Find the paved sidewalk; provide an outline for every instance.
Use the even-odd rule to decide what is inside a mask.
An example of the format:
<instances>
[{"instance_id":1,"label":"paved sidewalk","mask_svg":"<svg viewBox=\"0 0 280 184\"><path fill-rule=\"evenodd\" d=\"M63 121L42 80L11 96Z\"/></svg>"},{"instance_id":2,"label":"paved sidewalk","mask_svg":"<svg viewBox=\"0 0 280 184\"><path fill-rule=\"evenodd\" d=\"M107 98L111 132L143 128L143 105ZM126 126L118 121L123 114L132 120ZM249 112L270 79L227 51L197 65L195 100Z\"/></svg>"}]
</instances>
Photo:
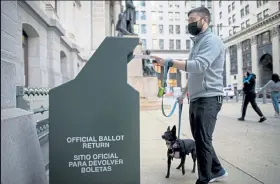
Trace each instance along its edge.
<instances>
[{"instance_id":1,"label":"paved sidewalk","mask_svg":"<svg viewBox=\"0 0 280 184\"><path fill-rule=\"evenodd\" d=\"M216 151L223 165L229 173L229 177L224 181L218 183L239 184L256 184L260 183L271 184L277 184L280 180L280 148L279 144L280 138L280 119L273 118L272 104L259 105L268 118L266 122L261 124L257 123L258 118L251 108L252 107L248 107L248 121L242 122L235 120L240 114L240 103L225 103L219 115L213 139ZM185 183L194 184L197 178L197 171L195 175L191 173L192 165L192 161L190 157L186 160L186 174L183 176L180 171L174 169L179 164L179 160L172 161L171 174L169 179L165 179L167 167L166 152L165 142L161 138L161 136L168 126L178 125L178 117L176 113L171 118L166 118L161 115L161 111L143 111L141 114L141 184L181 184ZM188 104L184 104L183 117L181 132L183 137L192 138L189 126L188 115Z\"/></svg>"}]
</instances>

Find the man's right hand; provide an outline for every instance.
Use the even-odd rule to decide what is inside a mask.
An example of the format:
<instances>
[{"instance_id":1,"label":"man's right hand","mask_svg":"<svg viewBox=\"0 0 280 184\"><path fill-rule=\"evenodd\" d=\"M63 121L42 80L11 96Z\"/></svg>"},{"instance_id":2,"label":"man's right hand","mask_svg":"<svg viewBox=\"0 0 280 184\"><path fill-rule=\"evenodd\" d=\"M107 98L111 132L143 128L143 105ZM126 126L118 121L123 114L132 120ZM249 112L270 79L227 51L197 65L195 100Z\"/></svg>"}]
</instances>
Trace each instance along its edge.
<instances>
[{"instance_id":1,"label":"man's right hand","mask_svg":"<svg viewBox=\"0 0 280 184\"><path fill-rule=\"evenodd\" d=\"M176 99L178 100L179 104L183 104L183 99L184 101L185 96L186 95L182 94Z\"/></svg>"}]
</instances>

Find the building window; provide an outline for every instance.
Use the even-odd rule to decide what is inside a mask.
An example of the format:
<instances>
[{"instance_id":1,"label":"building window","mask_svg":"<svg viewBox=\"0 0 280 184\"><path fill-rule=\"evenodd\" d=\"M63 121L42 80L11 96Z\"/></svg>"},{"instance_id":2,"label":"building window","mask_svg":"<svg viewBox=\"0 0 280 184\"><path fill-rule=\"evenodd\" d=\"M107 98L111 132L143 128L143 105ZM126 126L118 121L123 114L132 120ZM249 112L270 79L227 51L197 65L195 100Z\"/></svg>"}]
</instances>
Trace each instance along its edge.
<instances>
[{"instance_id":1,"label":"building window","mask_svg":"<svg viewBox=\"0 0 280 184\"><path fill-rule=\"evenodd\" d=\"M280 2L278 2L278 9L280 12Z\"/></svg>"},{"instance_id":2,"label":"building window","mask_svg":"<svg viewBox=\"0 0 280 184\"><path fill-rule=\"evenodd\" d=\"M264 32L257 36L257 45L260 46L261 46L271 43L270 31L265 31L267 32Z\"/></svg>"},{"instance_id":3,"label":"building window","mask_svg":"<svg viewBox=\"0 0 280 184\"><path fill-rule=\"evenodd\" d=\"M189 34L188 25L186 25L185 28L185 34Z\"/></svg>"},{"instance_id":4,"label":"building window","mask_svg":"<svg viewBox=\"0 0 280 184\"><path fill-rule=\"evenodd\" d=\"M146 3L145 5L145 1L140 1L139 3L141 7L145 7Z\"/></svg>"},{"instance_id":5,"label":"building window","mask_svg":"<svg viewBox=\"0 0 280 184\"><path fill-rule=\"evenodd\" d=\"M220 23L219 28L220 31L222 31L223 25L224 24Z\"/></svg>"},{"instance_id":6,"label":"building window","mask_svg":"<svg viewBox=\"0 0 280 184\"><path fill-rule=\"evenodd\" d=\"M164 40L163 39L159 39L159 49L162 50L164 49Z\"/></svg>"},{"instance_id":7,"label":"building window","mask_svg":"<svg viewBox=\"0 0 280 184\"><path fill-rule=\"evenodd\" d=\"M241 29L244 29L245 27L245 23L243 21L241 24Z\"/></svg>"},{"instance_id":8,"label":"building window","mask_svg":"<svg viewBox=\"0 0 280 184\"><path fill-rule=\"evenodd\" d=\"M173 1L168 1L168 5L170 9L171 8L173 7Z\"/></svg>"},{"instance_id":9,"label":"building window","mask_svg":"<svg viewBox=\"0 0 280 184\"><path fill-rule=\"evenodd\" d=\"M263 12L263 17L265 18L269 16L269 12L268 14L269 9L265 9Z\"/></svg>"},{"instance_id":10,"label":"building window","mask_svg":"<svg viewBox=\"0 0 280 184\"><path fill-rule=\"evenodd\" d=\"M207 3L205 1L201 1L201 6L204 7L205 7L205 3Z\"/></svg>"},{"instance_id":11,"label":"building window","mask_svg":"<svg viewBox=\"0 0 280 184\"><path fill-rule=\"evenodd\" d=\"M241 43L242 49L242 56L243 70L249 69L247 70L252 70L251 51L251 46L250 39L249 39L247 40L246 40Z\"/></svg>"},{"instance_id":12,"label":"building window","mask_svg":"<svg viewBox=\"0 0 280 184\"><path fill-rule=\"evenodd\" d=\"M231 11L231 5L229 5L228 8L228 13L232 12Z\"/></svg>"},{"instance_id":13,"label":"building window","mask_svg":"<svg viewBox=\"0 0 280 184\"><path fill-rule=\"evenodd\" d=\"M140 25L136 24L134 26L134 32L137 34L139 34L139 26Z\"/></svg>"},{"instance_id":14,"label":"building window","mask_svg":"<svg viewBox=\"0 0 280 184\"><path fill-rule=\"evenodd\" d=\"M219 13L219 18L222 19L222 12Z\"/></svg>"},{"instance_id":15,"label":"building window","mask_svg":"<svg viewBox=\"0 0 280 184\"><path fill-rule=\"evenodd\" d=\"M179 12L175 12L175 20L178 21L180 20L180 13Z\"/></svg>"},{"instance_id":16,"label":"building window","mask_svg":"<svg viewBox=\"0 0 280 184\"><path fill-rule=\"evenodd\" d=\"M153 39L152 42L152 48L156 50L157 48L158 50L158 44L157 39Z\"/></svg>"},{"instance_id":17,"label":"building window","mask_svg":"<svg viewBox=\"0 0 280 184\"><path fill-rule=\"evenodd\" d=\"M163 20L163 12L161 11L158 12L159 20Z\"/></svg>"},{"instance_id":18,"label":"building window","mask_svg":"<svg viewBox=\"0 0 280 184\"><path fill-rule=\"evenodd\" d=\"M57 14L58 12L57 13L58 10L58 2L57 1L59 0L54 0L54 9ZM81 7L80 1L79 4L80 6L78 7Z\"/></svg>"},{"instance_id":19,"label":"building window","mask_svg":"<svg viewBox=\"0 0 280 184\"><path fill-rule=\"evenodd\" d=\"M181 50L181 40L176 40L176 50Z\"/></svg>"},{"instance_id":20,"label":"building window","mask_svg":"<svg viewBox=\"0 0 280 184\"><path fill-rule=\"evenodd\" d=\"M246 5L245 9L245 13L247 16L250 12L249 11L249 5Z\"/></svg>"},{"instance_id":21,"label":"building window","mask_svg":"<svg viewBox=\"0 0 280 184\"><path fill-rule=\"evenodd\" d=\"M152 11L151 14L152 16L152 20L156 21L157 19L158 21L157 17L157 13L154 11Z\"/></svg>"},{"instance_id":22,"label":"building window","mask_svg":"<svg viewBox=\"0 0 280 184\"><path fill-rule=\"evenodd\" d=\"M196 6L196 1L191 1L191 8L195 8Z\"/></svg>"},{"instance_id":23,"label":"building window","mask_svg":"<svg viewBox=\"0 0 280 184\"><path fill-rule=\"evenodd\" d=\"M145 11L141 11L140 18L142 20L146 20L146 12Z\"/></svg>"},{"instance_id":24,"label":"building window","mask_svg":"<svg viewBox=\"0 0 280 184\"><path fill-rule=\"evenodd\" d=\"M180 25L176 25L176 34L180 34Z\"/></svg>"},{"instance_id":25,"label":"building window","mask_svg":"<svg viewBox=\"0 0 280 184\"><path fill-rule=\"evenodd\" d=\"M146 26L147 25L143 24L141 26L141 32L142 34L146 34L147 30L146 31Z\"/></svg>"},{"instance_id":26,"label":"building window","mask_svg":"<svg viewBox=\"0 0 280 184\"><path fill-rule=\"evenodd\" d=\"M168 12L169 21L173 21L173 12Z\"/></svg>"},{"instance_id":27,"label":"building window","mask_svg":"<svg viewBox=\"0 0 280 184\"><path fill-rule=\"evenodd\" d=\"M242 5L244 0L240 0L240 4Z\"/></svg>"},{"instance_id":28,"label":"building window","mask_svg":"<svg viewBox=\"0 0 280 184\"><path fill-rule=\"evenodd\" d=\"M159 33L162 34L164 33L163 25L159 25L158 30L159 28Z\"/></svg>"},{"instance_id":29,"label":"building window","mask_svg":"<svg viewBox=\"0 0 280 184\"><path fill-rule=\"evenodd\" d=\"M146 39L142 39L142 48L145 49L147 48L146 41Z\"/></svg>"},{"instance_id":30,"label":"building window","mask_svg":"<svg viewBox=\"0 0 280 184\"><path fill-rule=\"evenodd\" d=\"M174 29L173 25L169 25L169 34L174 34Z\"/></svg>"},{"instance_id":31,"label":"building window","mask_svg":"<svg viewBox=\"0 0 280 184\"><path fill-rule=\"evenodd\" d=\"M235 75L238 74L238 70L237 57L237 47L238 46L234 45L229 48L230 56L230 73L231 75Z\"/></svg>"},{"instance_id":32,"label":"building window","mask_svg":"<svg viewBox=\"0 0 280 184\"><path fill-rule=\"evenodd\" d=\"M186 50L190 50L190 42L191 44L190 40L186 40Z\"/></svg>"},{"instance_id":33,"label":"building window","mask_svg":"<svg viewBox=\"0 0 280 184\"><path fill-rule=\"evenodd\" d=\"M233 27L233 33L234 35L237 31L236 32L236 27Z\"/></svg>"},{"instance_id":34,"label":"building window","mask_svg":"<svg viewBox=\"0 0 280 184\"><path fill-rule=\"evenodd\" d=\"M235 13L232 17L232 21L234 24L236 20L235 17Z\"/></svg>"},{"instance_id":35,"label":"building window","mask_svg":"<svg viewBox=\"0 0 280 184\"><path fill-rule=\"evenodd\" d=\"M229 32L229 36L232 36L232 30L230 28Z\"/></svg>"},{"instance_id":36,"label":"building window","mask_svg":"<svg viewBox=\"0 0 280 184\"><path fill-rule=\"evenodd\" d=\"M262 0L258 0L256 1L257 5L257 7L258 9L261 5L262 7Z\"/></svg>"},{"instance_id":37,"label":"building window","mask_svg":"<svg viewBox=\"0 0 280 184\"><path fill-rule=\"evenodd\" d=\"M180 6L180 1L174 1L175 8L179 8Z\"/></svg>"},{"instance_id":38,"label":"building window","mask_svg":"<svg viewBox=\"0 0 280 184\"><path fill-rule=\"evenodd\" d=\"M269 0L263 0L263 4L266 4L268 1Z\"/></svg>"},{"instance_id":39,"label":"building window","mask_svg":"<svg viewBox=\"0 0 280 184\"><path fill-rule=\"evenodd\" d=\"M169 41L169 50L174 50L174 41L175 40L171 39Z\"/></svg>"},{"instance_id":40,"label":"building window","mask_svg":"<svg viewBox=\"0 0 280 184\"><path fill-rule=\"evenodd\" d=\"M185 7L188 7L188 2L189 1L185 0Z\"/></svg>"},{"instance_id":41,"label":"building window","mask_svg":"<svg viewBox=\"0 0 280 184\"><path fill-rule=\"evenodd\" d=\"M185 21L188 22L188 12L185 12Z\"/></svg>"},{"instance_id":42,"label":"building window","mask_svg":"<svg viewBox=\"0 0 280 184\"><path fill-rule=\"evenodd\" d=\"M154 24L152 26L152 34L157 34L157 26L158 25Z\"/></svg>"},{"instance_id":43,"label":"building window","mask_svg":"<svg viewBox=\"0 0 280 184\"><path fill-rule=\"evenodd\" d=\"M223 1L219 0L219 5L220 9L222 6L222 2Z\"/></svg>"},{"instance_id":44,"label":"building window","mask_svg":"<svg viewBox=\"0 0 280 184\"><path fill-rule=\"evenodd\" d=\"M228 19L228 23L230 26L232 22L231 21L231 17L229 17Z\"/></svg>"},{"instance_id":45,"label":"building window","mask_svg":"<svg viewBox=\"0 0 280 184\"><path fill-rule=\"evenodd\" d=\"M212 8L212 3L211 5L212 1L208 1L207 8L210 9Z\"/></svg>"},{"instance_id":46,"label":"building window","mask_svg":"<svg viewBox=\"0 0 280 184\"><path fill-rule=\"evenodd\" d=\"M235 2L233 2L232 5L232 10L235 10Z\"/></svg>"},{"instance_id":47,"label":"building window","mask_svg":"<svg viewBox=\"0 0 280 184\"><path fill-rule=\"evenodd\" d=\"M257 21L263 20L262 19L262 13L258 13L257 16Z\"/></svg>"},{"instance_id":48,"label":"building window","mask_svg":"<svg viewBox=\"0 0 280 184\"><path fill-rule=\"evenodd\" d=\"M26 31L22 31L22 45L23 51L24 67L24 71L25 83L25 87L28 87L29 85L29 62L28 57L29 59L28 50L28 37L26 33L24 32Z\"/></svg>"},{"instance_id":49,"label":"building window","mask_svg":"<svg viewBox=\"0 0 280 184\"><path fill-rule=\"evenodd\" d=\"M136 20L139 20L139 13L140 12L136 11Z\"/></svg>"},{"instance_id":50,"label":"building window","mask_svg":"<svg viewBox=\"0 0 280 184\"><path fill-rule=\"evenodd\" d=\"M152 9L156 9L157 7L157 2L155 1L151 1L151 3Z\"/></svg>"},{"instance_id":51,"label":"building window","mask_svg":"<svg viewBox=\"0 0 280 184\"><path fill-rule=\"evenodd\" d=\"M250 20L246 20L246 28L250 26Z\"/></svg>"},{"instance_id":52,"label":"building window","mask_svg":"<svg viewBox=\"0 0 280 184\"><path fill-rule=\"evenodd\" d=\"M241 18L245 17L244 16L244 9L242 9L240 10Z\"/></svg>"}]
</instances>

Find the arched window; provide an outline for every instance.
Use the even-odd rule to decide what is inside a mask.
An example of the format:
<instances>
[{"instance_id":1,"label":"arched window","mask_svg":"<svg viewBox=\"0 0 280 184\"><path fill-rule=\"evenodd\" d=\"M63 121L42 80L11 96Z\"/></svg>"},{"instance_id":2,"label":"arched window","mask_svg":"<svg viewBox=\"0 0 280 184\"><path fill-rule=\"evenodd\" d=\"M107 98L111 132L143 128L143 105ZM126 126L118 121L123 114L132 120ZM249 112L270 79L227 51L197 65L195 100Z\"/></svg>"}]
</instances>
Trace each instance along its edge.
<instances>
[{"instance_id":1,"label":"arched window","mask_svg":"<svg viewBox=\"0 0 280 184\"><path fill-rule=\"evenodd\" d=\"M26 88L29 84L29 80L28 82L29 77L28 72L29 74L28 67L29 69L28 58L28 37L25 31L22 31L22 46L23 52L24 68L25 84Z\"/></svg>"}]
</instances>

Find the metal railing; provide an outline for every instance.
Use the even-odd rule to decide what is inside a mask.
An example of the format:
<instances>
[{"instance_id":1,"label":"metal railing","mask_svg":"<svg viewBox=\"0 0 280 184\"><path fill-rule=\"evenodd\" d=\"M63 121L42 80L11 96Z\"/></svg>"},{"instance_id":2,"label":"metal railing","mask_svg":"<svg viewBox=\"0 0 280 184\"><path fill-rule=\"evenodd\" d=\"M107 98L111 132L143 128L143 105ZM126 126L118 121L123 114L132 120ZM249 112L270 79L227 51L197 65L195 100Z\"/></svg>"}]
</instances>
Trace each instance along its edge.
<instances>
[{"instance_id":1,"label":"metal railing","mask_svg":"<svg viewBox=\"0 0 280 184\"><path fill-rule=\"evenodd\" d=\"M49 88L41 88L31 87L17 86L16 100L16 104L17 108L20 108L29 111L34 112L32 113L36 114L40 113L43 114L49 110L49 108L47 108L42 105L41 106L41 107L35 109L31 109L30 104L30 103L26 98L25 96L27 95L29 97L34 96L47 96L49 93ZM40 146L42 141L43 142L42 144L47 141L48 143L49 127L49 119L47 118L42 120L41 120L36 123L36 127L39 143L40 141ZM49 161L45 166L45 169L48 173L49 165Z\"/></svg>"}]
</instances>

